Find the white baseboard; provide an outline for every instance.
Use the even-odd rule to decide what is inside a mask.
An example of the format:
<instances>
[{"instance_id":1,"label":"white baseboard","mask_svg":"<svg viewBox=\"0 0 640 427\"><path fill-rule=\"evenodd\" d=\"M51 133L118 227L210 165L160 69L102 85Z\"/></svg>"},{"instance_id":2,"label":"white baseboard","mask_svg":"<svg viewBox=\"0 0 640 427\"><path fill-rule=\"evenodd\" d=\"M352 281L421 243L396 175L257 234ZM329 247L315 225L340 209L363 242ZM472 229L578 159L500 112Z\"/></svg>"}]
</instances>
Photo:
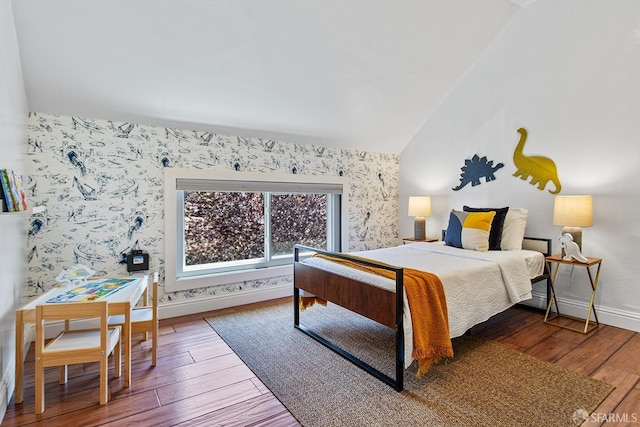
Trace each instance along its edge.
<instances>
[{"instance_id":1,"label":"white baseboard","mask_svg":"<svg viewBox=\"0 0 640 427\"><path fill-rule=\"evenodd\" d=\"M251 291L220 297L213 297L204 299L180 301L175 303L164 304L159 307L159 317L162 319L194 314L263 301L291 296L293 292L291 284L261 290ZM596 309L600 323L633 331L640 332L640 314L598 305ZM586 316L588 306L585 302L567 299L559 299L559 303L563 313L581 318ZM533 290L532 299L525 302L524 304L546 311L546 293Z\"/></svg>"},{"instance_id":2,"label":"white baseboard","mask_svg":"<svg viewBox=\"0 0 640 427\"><path fill-rule=\"evenodd\" d=\"M273 299L288 297L293 295L293 288L292 284L281 285L283 286L271 287L267 289L252 290L229 295L191 300L180 301L172 303L160 305L158 311L159 318L163 319L206 312L226 308L248 304Z\"/></svg>"},{"instance_id":3,"label":"white baseboard","mask_svg":"<svg viewBox=\"0 0 640 427\"><path fill-rule=\"evenodd\" d=\"M546 310L546 294L541 292L539 293L534 290L533 292L532 290L532 299L522 302L521 304L529 306L543 310Z\"/></svg>"},{"instance_id":4,"label":"white baseboard","mask_svg":"<svg viewBox=\"0 0 640 427\"><path fill-rule=\"evenodd\" d=\"M640 333L640 313L638 313L596 305L596 311L598 315L599 323L634 331ZM565 298L558 298L558 303L562 313L580 318L586 318L589 303ZM533 291L531 300L525 302L524 304L541 309L546 310L546 293ZM594 320L593 313L591 313L590 320Z\"/></svg>"},{"instance_id":5,"label":"white baseboard","mask_svg":"<svg viewBox=\"0 0 640 427\"><path fill-rule=\"evenodd\" d=\"M3 419L10 399L13 394L15 387L15 358L13 358L13 362L10 362L7 367L3 374L3 378L0 382L0 420Z\"/></svg>"},{"instance_id":6,"label":"white baseboard","mask_svg":"<svg viewBox=\"0 0 640 427\"><path fill-rule=\"evenodd\" d=\"M7 367L0 382L0 422L4 417L8 404L15 391L15 378L16 380L15 372L17 363L24 363L24 360L18 361L13 357L10 359ZM26 324L24 327L23 355L26 356L30 348L31 342L35 341L35 325L31 324Z\"/></svg>"}]
</instances>

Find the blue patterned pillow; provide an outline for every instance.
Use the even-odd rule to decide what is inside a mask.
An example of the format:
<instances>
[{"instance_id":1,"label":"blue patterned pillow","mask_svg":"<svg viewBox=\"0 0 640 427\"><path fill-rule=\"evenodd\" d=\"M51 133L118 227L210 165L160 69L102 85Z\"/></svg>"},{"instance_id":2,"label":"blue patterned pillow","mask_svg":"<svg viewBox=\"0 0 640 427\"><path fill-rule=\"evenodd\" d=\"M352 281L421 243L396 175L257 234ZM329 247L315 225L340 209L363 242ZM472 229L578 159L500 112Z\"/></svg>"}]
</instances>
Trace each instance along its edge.
<instances>
[{"instance_id":1,"label":"blue patterned pillow","mask_svg":"<svg viewBox=\"0 0 640 427\"><path fill-rule=\"evenodd\" d=\"M491 228L491 224L496 213L495 211L485 212L467 212L452 210L450 214L449 222L445 237L445 244L451 246L479 251L487 251L489 247L489 237Z\"/></svg>"}]
</instances>

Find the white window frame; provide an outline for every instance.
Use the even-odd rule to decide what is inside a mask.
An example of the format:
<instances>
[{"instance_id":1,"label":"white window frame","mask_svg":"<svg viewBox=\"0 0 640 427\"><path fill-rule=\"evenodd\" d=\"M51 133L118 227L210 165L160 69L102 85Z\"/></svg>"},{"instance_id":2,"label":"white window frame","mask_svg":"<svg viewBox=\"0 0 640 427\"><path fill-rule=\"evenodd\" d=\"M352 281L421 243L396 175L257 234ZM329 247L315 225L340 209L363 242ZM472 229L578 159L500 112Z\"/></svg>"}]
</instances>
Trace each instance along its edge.
<instances>
[{"instance_id":1,"label":"white window frame","mask_svg":"<svg viewBox=\"0 0 640 427\"><path fill-rule=\"evenodd\" d=\"M343 177L315 175L305 175L274 173L223 171L217 171L197 169L171 168L165 168L164 216L165 220L165 290L172 292L215 286L288 275L293 274L292 263L286 265L263 268L249 269L177 278L178 266L178 250L182 249L182 244L178 244L178 219L177 205L179 201L177 196L178 180L204 180L227 181L234 185L244 182L274 182L291 184L292 192L297 184L321 184L338 185L342 187L340 244L342 248L347 241L348 219L348 179Z\"/></svg>"}]
</instances>

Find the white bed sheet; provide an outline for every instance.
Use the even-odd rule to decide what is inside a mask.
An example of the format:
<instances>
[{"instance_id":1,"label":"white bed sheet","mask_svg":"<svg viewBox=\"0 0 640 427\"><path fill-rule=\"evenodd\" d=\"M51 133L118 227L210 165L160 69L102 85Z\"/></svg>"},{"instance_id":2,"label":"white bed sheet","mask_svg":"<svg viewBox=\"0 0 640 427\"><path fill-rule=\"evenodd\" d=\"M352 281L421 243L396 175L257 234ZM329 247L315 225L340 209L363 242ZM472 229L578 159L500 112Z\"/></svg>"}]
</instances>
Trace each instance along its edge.
<instances>
[{"instance_id":1,"label":"white bed sheet","mask_svg":"<svg viewBox=\"0 0 640 427\"><path fill-rule=\"evenodd\" d=\"M496 251L480 252L456 248L436 243L413 243L395 247L356 252L351 254L394 265L435 273L443 283L447 305L451 338L461 336L469 329L517 303L531 298L531 279L543 273L544 269L544 256L539 252L529 250L513 251ZM370 284L395 291L395 281L377 275L346 267L321 258L314 257L305 259L304 263ZM405 368L412 364L413 334L410 310L405 293L404 302Z\"/></svg>"}]
</instances>

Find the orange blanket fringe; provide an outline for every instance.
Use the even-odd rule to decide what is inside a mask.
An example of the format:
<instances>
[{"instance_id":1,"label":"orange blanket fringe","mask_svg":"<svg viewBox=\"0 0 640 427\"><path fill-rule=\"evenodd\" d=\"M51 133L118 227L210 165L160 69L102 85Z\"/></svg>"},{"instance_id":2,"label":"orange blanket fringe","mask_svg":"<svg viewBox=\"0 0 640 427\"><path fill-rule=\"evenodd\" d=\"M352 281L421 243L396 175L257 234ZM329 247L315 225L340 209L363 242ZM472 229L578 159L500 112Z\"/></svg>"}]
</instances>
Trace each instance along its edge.
<instances>
[{"instance_id":1,"label":"orange blanket fringe","mask_svg":"<svg viewBox=\"0 0 640 427\"><path fill-rule=\"evenodd\" d=\"M419 377L428 372L431 366L444 358L452 358L454 354L450 337L447 306L442 282L436 274L408 268L404 268L403 282L411 313L413 328L413 350L412 355L419 363L417 375ZM395 273L389 270L363 265L352 261L320 254L316 254L316 256L354 268L389 278L395 280ZM378 261L357 257L363 260L379 263Z\"/></svg>"},{"instance_id":2,"label":"orange blanket fringe","mask_svg":"<svg viewBox=\"0 0 640 427\"><path fill-rule=\"evenodd\" d=\"M314 296L305 296L301 295L299 299L299 307L300 311L304 311L305 309L310 307L317 303L323 306L327 306L327 301L318 297Z\"/></svg>"}]
</instances>

